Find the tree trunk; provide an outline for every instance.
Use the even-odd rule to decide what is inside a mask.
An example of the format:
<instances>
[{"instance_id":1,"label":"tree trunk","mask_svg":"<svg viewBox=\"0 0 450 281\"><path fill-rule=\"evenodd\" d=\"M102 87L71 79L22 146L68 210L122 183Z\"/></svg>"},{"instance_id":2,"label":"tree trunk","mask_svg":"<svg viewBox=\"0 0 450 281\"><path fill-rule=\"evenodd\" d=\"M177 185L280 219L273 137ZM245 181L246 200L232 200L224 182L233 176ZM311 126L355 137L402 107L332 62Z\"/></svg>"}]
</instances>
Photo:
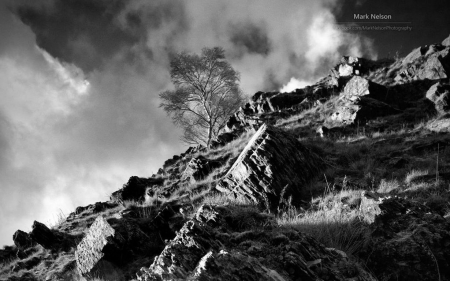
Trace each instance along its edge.
<instances>
[{"instance_id":1,"label":"tree trunk","mask_svg":"<svg viewBox=\"0 0 450 281\"><path fill-rule=\"evenodd\" d=\"M213 127L211 121L209 123L208 133L207 148L209 149L211 144L212 134Z\"/></svg>"}]
</instances>

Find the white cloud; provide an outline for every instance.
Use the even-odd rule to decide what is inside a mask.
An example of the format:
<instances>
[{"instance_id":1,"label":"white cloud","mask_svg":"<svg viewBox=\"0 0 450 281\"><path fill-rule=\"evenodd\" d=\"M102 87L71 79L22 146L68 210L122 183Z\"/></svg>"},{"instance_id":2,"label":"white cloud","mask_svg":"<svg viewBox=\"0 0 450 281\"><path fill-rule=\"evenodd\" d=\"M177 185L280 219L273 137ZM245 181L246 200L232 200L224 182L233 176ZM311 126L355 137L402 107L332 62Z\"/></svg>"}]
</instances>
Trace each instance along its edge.
<instances>
[{"instance_id":1,"label":"white cloud","mask_svg":"<svg viewBox=\"0 0 450 281\"><path fill-rule=\"evenodd\" d=\"M295 89L300 89L313 84L314 83L299 80L293 77L292 77L288 83L284 85L283 86L280 90L280 92L285 93L291 92L297 90Z\"/></svg>"}]
</instances>

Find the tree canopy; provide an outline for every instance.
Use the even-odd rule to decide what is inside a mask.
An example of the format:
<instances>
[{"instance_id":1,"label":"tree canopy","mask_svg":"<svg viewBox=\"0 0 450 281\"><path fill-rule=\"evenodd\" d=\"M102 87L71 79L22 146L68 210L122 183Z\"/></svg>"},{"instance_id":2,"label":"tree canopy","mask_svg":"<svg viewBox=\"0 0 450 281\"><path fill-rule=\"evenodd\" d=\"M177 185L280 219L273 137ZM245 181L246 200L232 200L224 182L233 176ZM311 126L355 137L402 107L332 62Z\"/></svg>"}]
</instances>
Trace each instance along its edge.
<instances>
[{"instance_id":1,"label":"tree canopy","mask_svg":"<svg viewBox=\"0 0 450 281\"><path fill-rule=\"evenodd\" d=\"M162 100L160 107L163 107L175 124L183 129L183 133L182 140L189 144L200 144L210 148L211 141L218 136L219 132L224 128L228 119L239 107L243 101L243 96L238 84L240 76L225 59L224 49L218 47L202 49L201 56L184 52L176 54L171 58L170 67L171 80L175 87L175 90L164 91L159 95Z\"/></svg>"}]
</instances>

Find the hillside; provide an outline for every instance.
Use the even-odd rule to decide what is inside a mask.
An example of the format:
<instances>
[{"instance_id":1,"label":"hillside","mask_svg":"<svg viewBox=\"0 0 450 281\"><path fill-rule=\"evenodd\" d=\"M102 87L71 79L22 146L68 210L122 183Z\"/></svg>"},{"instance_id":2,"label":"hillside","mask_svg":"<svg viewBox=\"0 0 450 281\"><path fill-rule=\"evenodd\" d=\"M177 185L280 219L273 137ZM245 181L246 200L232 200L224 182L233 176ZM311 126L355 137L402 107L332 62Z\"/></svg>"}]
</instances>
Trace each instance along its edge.
<instances>
[{"instance_id":1,"label":"hillside","mask_svg":"<svg viewBox=\"0 0 450 281\"><path fill-rule=\"evenodd\" d=\"M167 160L158 172L150 177L133 177L111 196L109 202L101 202L78 208L51 227L35 221L29 234L18 229L13 235L14 245L0 249L0 280L290 280L450 280L450 41L450 37L441 43L419 47L403 58L374 61L362 58L345 57L315 84L289 93L271 92L258 92L230 118L225 129L209 150L203 147L191 147L184 153Z\"/></svg>"}]
</instances>

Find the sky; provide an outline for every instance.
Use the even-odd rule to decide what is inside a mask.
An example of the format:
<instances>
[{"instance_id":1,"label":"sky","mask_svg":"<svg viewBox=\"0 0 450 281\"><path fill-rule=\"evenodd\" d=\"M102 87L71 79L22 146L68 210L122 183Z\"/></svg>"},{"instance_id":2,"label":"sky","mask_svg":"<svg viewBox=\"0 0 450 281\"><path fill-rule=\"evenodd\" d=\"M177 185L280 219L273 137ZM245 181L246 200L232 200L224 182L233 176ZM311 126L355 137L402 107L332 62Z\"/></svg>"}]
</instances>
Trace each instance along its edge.
<instances>
[{"instance_id":1,"label":"sky","mask_svg":"<svg viewBox=\"0 0 450 281\"><path fill-rule=\"evenodd\" d=\"M232 66L241 73L241 88L248 97L259 91L288 91L311 84L323 77L342 55L362 56L373 59L389 56L391 50L409 51L417 46L442 41L450 32L447 0L430 0L423 5L413 1L309 0L187 0L70 0L10 1L2 0L0 4L0 223L0 245L12 245L12 235L18 229L30 232L33 221L37 220L51 226L60 214L67 215L77 207L108 200L110 193L120 189L130 176L151 177L167 159L188 149L179 139L181 134L159 106L159 93L172 87L169 72L169 55L183 51L199 53L203 47L222 46ZM352 21L354 13L372 13L391 13L395 20L411 22L413 30L409 32L379 31L356 32L340 28L339 22ZM428 19L423 11L431 12L432 7L439 7L439 13ZM388 3L401 3L402 7Z\"/></svg>"}]
</instances>

